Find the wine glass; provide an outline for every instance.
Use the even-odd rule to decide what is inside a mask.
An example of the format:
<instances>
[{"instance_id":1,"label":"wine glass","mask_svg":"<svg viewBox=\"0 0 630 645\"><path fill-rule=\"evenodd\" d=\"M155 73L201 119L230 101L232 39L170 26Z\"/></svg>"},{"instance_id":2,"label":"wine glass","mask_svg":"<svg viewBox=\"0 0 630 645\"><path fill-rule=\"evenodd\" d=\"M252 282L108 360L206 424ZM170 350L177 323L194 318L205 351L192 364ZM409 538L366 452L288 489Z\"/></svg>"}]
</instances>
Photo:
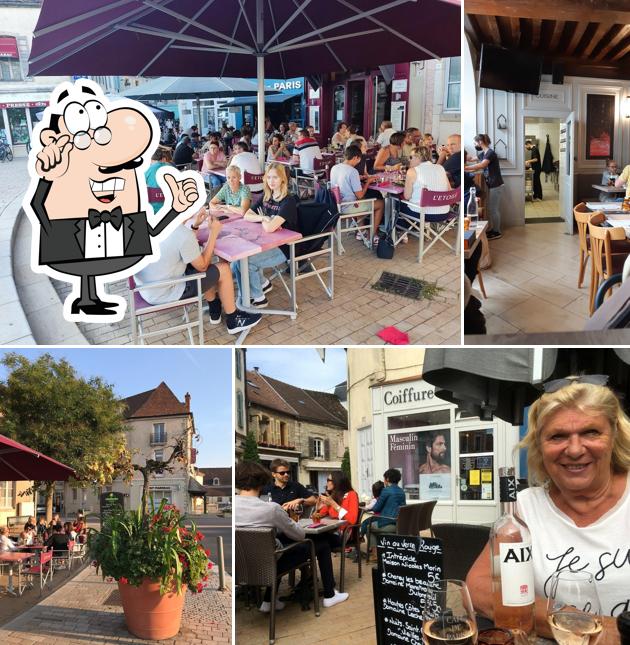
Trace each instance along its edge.
<instances>
[{"instance_id":1,"label":"wine glass","mask_svg":"<svg viewBox=\"0 0 630 645\"><path fill-rule=\"evenodd\" d=\"M593 575L586 571L575 572L566 570L555 573L550 582L550 591L547 604L547 619L555 640L561 645L594 645L602 631L601 607Z\"/></svg>"},{"instance_id":2,"label":"wine glass","mask_svg":"<svg viewBox=\"0 0 630 645\"><path fill-rule=\"evenodd\" d=\"M427 645L477 645L477 627L475 615L468 589L464 581L452 579L437 581L436 587L428 590L426 602L423 613L423 642Z\"/></svg>"}]
</instances>

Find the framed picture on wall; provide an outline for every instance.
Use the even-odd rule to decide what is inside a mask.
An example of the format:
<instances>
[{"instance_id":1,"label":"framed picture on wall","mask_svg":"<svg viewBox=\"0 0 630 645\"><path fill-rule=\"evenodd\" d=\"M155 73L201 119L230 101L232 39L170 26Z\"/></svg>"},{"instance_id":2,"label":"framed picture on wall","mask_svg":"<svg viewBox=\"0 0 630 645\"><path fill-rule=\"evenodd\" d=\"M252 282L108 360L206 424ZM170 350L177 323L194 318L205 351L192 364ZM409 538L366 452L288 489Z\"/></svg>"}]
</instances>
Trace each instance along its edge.
<instances>
[{"instance_id":1,"label":"framed picture on wall","mask_svg":"<svg viewBox=\"0 0 630 645\"><path fill-rule=\"evenodd\" d=\"M586 160L613 158L614 154L615 96L609 95L588 94L586 110Z\"/></svg>"}]
</instances>

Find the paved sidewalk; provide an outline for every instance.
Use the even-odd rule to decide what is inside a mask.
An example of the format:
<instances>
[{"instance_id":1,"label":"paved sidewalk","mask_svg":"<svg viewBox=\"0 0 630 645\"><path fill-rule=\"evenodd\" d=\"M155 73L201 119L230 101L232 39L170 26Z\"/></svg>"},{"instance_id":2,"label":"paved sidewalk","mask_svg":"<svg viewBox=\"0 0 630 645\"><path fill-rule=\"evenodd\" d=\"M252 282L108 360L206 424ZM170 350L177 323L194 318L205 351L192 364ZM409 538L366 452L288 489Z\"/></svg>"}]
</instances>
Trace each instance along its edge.
<instances>
[{"instance_id":1,"label":"paved sidewalk","mask_svg":"<svg viewBox=\"0 0 630 645\"><path fill-rule=\"evenodd\" d=\"M232 587L231 578L226 577L226 591L218 592L218 573L213 569L209 580L210 588L199 595L187 593L181 631L175 638L162 641L151 641L135 638L126 630L117 584L104 582L91 566L87 566L84 570L37 605L3 626L0 630L0 642L4 645L25 645L42 642L52 645L129 645L159 643L163 645L197 645L201 643L231 643L231 607Z\"/></svg>"},{"instance_id":2,"label":"paved sidewalk","mask_svg":"<svg viewBox=\"0 0 630 645\"><path fill-rule=\"evenodd\" d=\"M357 565L351 559L347 559L345 589L350 594L347 601L331 608L325 608L320 604L321 617L315 617L313 610L302 611L298 603L287 603L285 609L276 613L276 645L376 645L376 638L372 586L372 565L363 565L362 570L362 579L358 578ZM259 612L256 607L247 608L244 599L235 600L236 640L237 645L251 645L268 642L269 615ZM334 572L339 582L340 556L336 553L333 557ZM288 576L284 576L280 591L280 597L287 592L286 583Z\"/></svg>"}]
</instances>

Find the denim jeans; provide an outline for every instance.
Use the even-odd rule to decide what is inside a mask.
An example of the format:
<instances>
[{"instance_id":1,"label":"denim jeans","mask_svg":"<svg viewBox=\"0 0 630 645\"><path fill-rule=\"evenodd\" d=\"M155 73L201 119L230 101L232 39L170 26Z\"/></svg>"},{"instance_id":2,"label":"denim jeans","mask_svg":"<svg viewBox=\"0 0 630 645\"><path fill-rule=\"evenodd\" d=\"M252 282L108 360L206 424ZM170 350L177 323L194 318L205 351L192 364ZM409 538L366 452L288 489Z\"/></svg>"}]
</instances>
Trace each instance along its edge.
<instances>
[{"instance_id":1,"label":"denim jeans","mask_svg":"<svg viewBox=\"0 0 630 645\"><path fill-rule=\"evenodd\" d=\"M211 172L208 176L209 181L212 189L218 189L226 182L226 178L224 178L212 173Z\"/></svg>"},{"instance_id":2,"label":"denim jeans","mask_svg":"<svg viewBox=\"0 0 630 645\"><path fill-rule=\"evenodd\" d=\"M286 258L283 252L278 248L274 248L255 255L248 258L249 264L249 270L250 298L255 299L262 298L263 294L262 286L264 279L264 275L262 269L278 266L286 262ZM240 262L234 262L231 264L232 272L236 279L239 291L242 297L242 281L240 266ZM249 303L242 302L243 306L248 306Z\"/></svg>"},{"instance_id":3,"label":"denim jeans","mask_svg":"<svg viewBox=\"0 0 630 645\"><path fill-rule=\"evenodd\" d=\"M501 233L501 223L500 202L504 186L504 185L489 189L488 194L487 206L488 210L488 219L491 230Z\"/></svg>"}]
</instances>

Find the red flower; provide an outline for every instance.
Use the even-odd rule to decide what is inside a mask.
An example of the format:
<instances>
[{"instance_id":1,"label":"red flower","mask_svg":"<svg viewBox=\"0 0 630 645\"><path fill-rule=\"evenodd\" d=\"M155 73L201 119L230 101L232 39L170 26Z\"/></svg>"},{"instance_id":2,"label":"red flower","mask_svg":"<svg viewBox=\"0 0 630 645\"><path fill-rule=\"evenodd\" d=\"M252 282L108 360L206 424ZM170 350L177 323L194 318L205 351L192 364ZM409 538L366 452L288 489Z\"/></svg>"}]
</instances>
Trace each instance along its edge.
<instances>
[{"instance_id":1,"label":"red flower","mask_svg":"<svg viewBox=\"0 0 630 645\"><path fill-rule=\"evenodd\" d=\"M208 567L206 568L211 569L213 568L213 564L210 560L208 563Z\"/></svg>"},{"instance_id":2,"label":"red flower","mask_svg":"<svg viewBox=\"0 0 630 645\"><path fill-rule=\"evenodd\" d=\"M165 526L161 528L162 529L164 533L170 533L171 531L171 527Z\"/></svg>"},{"instance_id":3,"label":"red flower","mask_svg":"<svg viewBox=\"0 0 630 645\"><path fill-rule=\"evenodd\" d=\"M198 583L197 588L196 588L198 593L201 593L203 589L203 587L202 583Z\"/></svg>"},{"instance_id":4,"label":"red flower","mask_svg":"<svg viewBox=\"0 0 630 645\"><path fill-rule=\"evenodd\" d=\"M211 553L209 549L205 549L205 551L204 551L207 557L210 557Z\"/></svg>"},{"instance_id":5,"label":"red flower","mask_svg":"<svg viewBox=\"0 0 630 645\"><path fill-rule=\"evenodd\" d=\"M202 579L204 582L208 580L208 575L204 575Z\"/></svg>"},{"instance_id":6,"label":"red flower","mask_svg":"<svg viewBox=\"0 0 630 645\"><path fill-rule=\"evenodd\" d=\"M204 538L203 534L201 532L197 531L195 535L195 539L198 541L202 541Z\"/></svg>"},{"instance_id":7,"label":"red flower","mask_svg":"<svg viewBox=\"0 0 630 645\"><path fill-rule=\"evenodd\" d=\"M128 579L125 577L120 577L119 580L120 583L123 584L128 584Z\"/></svg>"},{"instance_id":8,"label":"red flower","mask_svg":"<svg viewBox=\"0 0 630 645\"><path fill-rule=\"evenodd\" d=\"M163 507L163 511L173 510L174 508L174 506L172 505L166 505Z\"/></svg>"}]
</instances>

